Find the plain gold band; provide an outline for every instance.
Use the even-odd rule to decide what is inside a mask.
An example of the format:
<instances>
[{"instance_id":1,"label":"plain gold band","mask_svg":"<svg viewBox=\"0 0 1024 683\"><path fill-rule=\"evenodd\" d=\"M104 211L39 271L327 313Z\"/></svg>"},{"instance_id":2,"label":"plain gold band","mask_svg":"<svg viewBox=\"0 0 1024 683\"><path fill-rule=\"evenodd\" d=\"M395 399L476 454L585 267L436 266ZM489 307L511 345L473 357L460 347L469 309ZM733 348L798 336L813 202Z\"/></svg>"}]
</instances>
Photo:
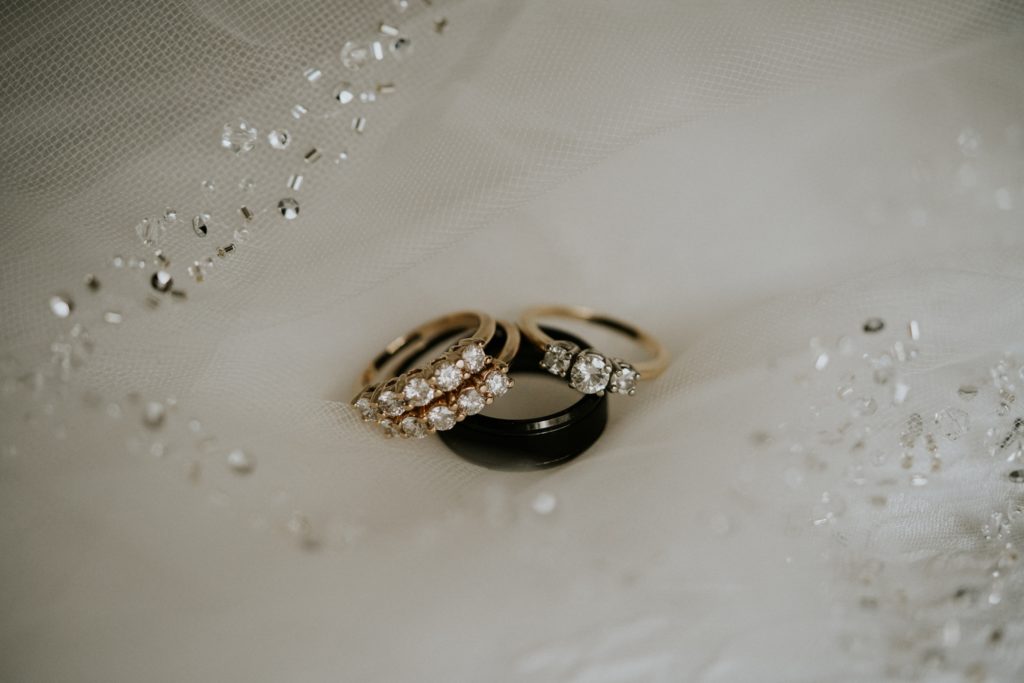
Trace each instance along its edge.
<instances>
[{"instance_id":1,"label":"plain gold band","mask_svg":"<svg viewBox=\"0 0 1024 683\"><path fill-rule=\"evenodd\" d=\"M555 340L541 330L539 324L539 318L552 317L574 319L596 324L624 334L634 340L651 355L650 359L639 362L630 361L630 365L639 373L642 379L653 379L662 374L669 364L670 356L666 348L654 336L635 326L582 306L553 306L539 306L528 309L521 314L518 323L523 335L539 348L544 349Z\"/></svg>"},{"instance_id":2,"label":"plain gold band","mask_svg":"<svg viewBox=\"0 0 1024 683\"><path fill-rule=\"evenodd\" d=\"M496 327L495 320L488 314L476 311L463 311L439 317L423 324L389 342L381 353L376 356L360 375L356 389L358 392L378 380L384 368L394 361L421 353L441 338L463 331L475 330L466 337L478 340L486 346L494 336ZM515 345L518 350L519 332L515 330Z\"/></svg>"}]
</instances>

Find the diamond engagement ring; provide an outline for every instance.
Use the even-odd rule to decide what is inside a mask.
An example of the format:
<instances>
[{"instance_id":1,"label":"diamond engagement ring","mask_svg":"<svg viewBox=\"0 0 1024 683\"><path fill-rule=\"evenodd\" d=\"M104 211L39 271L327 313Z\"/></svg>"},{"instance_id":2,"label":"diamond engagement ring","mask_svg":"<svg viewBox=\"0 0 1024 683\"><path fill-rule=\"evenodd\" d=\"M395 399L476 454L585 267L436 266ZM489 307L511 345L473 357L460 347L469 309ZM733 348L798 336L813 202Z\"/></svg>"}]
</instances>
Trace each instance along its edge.
<instances>
[{"instance_id":1,"label":"diamond engagement ring","mask_svg":"<svg viewBox=\"0 0 1024 683\"><path fill-rule=\"evenodd\" d=\"M376 423L386 436L421 438L433 433L450 429L466 417L478 413L512 387L513 381L508 375L508 364L518 351L520 339L518 328L509 323L495 321L487 314L469 311L448 315L432 320L393 340L385 348L362 373L359 380L359 392L351 404L364 421ZM448 347L445 352L426 365L389 377L385 369L401 365L404 360L416 357L455 334L471 333ZM495 357L488 355L486 348L495 334L497 324L503 331L503 346Z\"/></svg>"},{"instance_id":2,"label":"diamond engagement ring","mask_svg":"<svg viewBox=\"0 0 1024 683\"><path fill-rule=\"evenodd\" d=\"M650 334L634 326L584 307L572 306L540 306L526 310L518 321L524 337L545 352L539 365L551 374L567 379L570 386L583 394L599 394L608 393L634 395L640 378L653 379L665 370L669 362L669 354L663 345ZM650 354L650 360L632 363L606 355L591 348L581 348L571 341L554 339L543 331L538 323L540 318L562 318L589 322L618 332L634 340Z\"/></svg>"}]
</instances>

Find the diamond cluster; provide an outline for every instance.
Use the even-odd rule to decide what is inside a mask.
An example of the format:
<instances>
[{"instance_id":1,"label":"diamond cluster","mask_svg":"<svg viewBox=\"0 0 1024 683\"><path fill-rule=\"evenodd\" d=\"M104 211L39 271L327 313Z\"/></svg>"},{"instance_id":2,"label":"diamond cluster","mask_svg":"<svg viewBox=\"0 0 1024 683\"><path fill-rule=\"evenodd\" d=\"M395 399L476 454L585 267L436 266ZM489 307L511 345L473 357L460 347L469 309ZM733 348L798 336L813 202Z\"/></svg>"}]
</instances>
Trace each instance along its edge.
<instances>
[{"instance_id":1,"label":"diamond cluster","mask_svg":"<svg viewBox=\"0 0 1024 683\"><path fill-rule=\"evenodd\" d=\"M634 395L640 375L629 363L617 358L611 358L592 349L583 350L570 342L562 341L554 341L545 348L545 353L540 363L541 367L556 376L566 378L570 386L583 394L601 394L605 392Z\"/></svg>"},{"instance_id":2,"label":"diamond cluster","mask_svg":"<svg viewBox=\"0 0 1024 683\"><path fill-rule=\"evenodd\" d=\"M508 375L507 365L487 355L482 342L475 340L464 340L450 348L427 367L413 370L379 385L367 386L351 404L364 421L377 423L387 436L400 436L406 438L422 438L432 433L450 429L467 416L478 414L496 398L504 395L513 386L513 381Z\"/></svg>"}]
</instances>

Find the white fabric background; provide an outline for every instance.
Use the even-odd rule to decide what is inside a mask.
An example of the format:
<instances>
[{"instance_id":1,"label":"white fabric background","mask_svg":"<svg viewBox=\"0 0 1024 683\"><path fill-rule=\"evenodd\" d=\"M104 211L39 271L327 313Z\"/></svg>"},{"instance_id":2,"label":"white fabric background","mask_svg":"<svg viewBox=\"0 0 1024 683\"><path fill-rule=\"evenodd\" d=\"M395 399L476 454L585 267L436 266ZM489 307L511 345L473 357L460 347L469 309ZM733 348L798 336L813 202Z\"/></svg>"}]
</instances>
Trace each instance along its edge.
<instances>
[{"instance_id":1,"label":"white fabric background","mask_svg":"<svg viewBox=\"0 0 1024 683\"><path fill-rule=\"evenodd\" d=\"M990 370L1004 356L1005 387L1023 387L1024 7L1015 2L793 3L439 2L364 2L168 3L144 11L119 2L12 6L3 30L2 236L3 450L0 459L0 671L4 680L495 681L1018 681L1024 671L1021 564L1023 485L1009 481L1013 448L987 451L1021 413L1020 397L1003 410ZM606 436L578 462L554 471L518 474L485 471L457 460L439 441L382 441L346 409L354 374L382 344L420 319L472 306L509 318L525 305L552 301L597 306L658 333L676 356L671 370L632 399L614 399ZM146 305L154 255L133 234L138 220L178 210L161 246L187 299ZM381 19L399 25L415 51L348 73L337 57L345 40L371 39ZM196 284L185 269L232 240L243 203L259 211L251 236ZM907 338L908 321L920 321L919 354L878 385L869 360ZM242 117L261 131L256 148L239 156L218 147L221 127ZM341 79L364 89L394 81L396 93L344 108L329 98ZM922 442L904 449L899 435L914 412L939 444L939 470ZM969 412L970 430L951 442L931 417L949 407ZM142 426L144 404L174 399L159 430ZM66 378L51 360L51 344L71 343L76 360ZM257 462L251 474L231 472L224 455L241 446ZM52 294L67 291L77 306L67 321L46 310ZM279 126L294 134L288 151L271 150L264 135ZM273 208L286 195L301 201L300 217L286 223ZM213 216L211 235L197 239L189 222L201 210ZM113 255L146 259L146 268L113 268ZM540 493L558 499L549 516L531 507ZM855 416L856 398L875 398L877 413ZM878 336L860 332L871 315L888 323ZM284 187L293 172L307 176L298 193ZM980 387L973 402L956 395L963 383ZM301 161L311 145L325 154L315 165ZM350 131L356 114L367 116L366 134ZM302 77L312 66L325 72L317 86ZM892 400L898 381L910 387L906 402ZM90 272L103 284L91 294L81 281ZM124 313L119 326L102 322L106 310Z\"/></svg>"}]
</instances>

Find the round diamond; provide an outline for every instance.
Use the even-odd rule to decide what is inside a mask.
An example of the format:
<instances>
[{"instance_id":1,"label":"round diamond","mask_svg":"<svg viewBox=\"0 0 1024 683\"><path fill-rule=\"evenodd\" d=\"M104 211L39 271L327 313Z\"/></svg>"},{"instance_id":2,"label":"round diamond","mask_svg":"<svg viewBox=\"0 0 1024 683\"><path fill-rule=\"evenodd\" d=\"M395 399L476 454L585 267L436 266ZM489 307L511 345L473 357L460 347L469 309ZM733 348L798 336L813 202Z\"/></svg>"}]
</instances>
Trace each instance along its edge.
<instances>
[{"instance_id":1,"label":"round diamond","mask_svg":"<svg viewBox=\"0 0 1024 683\"><path fill-rule=\"evenodd\" d=\"M462 391L459 396L457 403L459 410L467 415L474 415L482 411L486 406L486 398L475 388L471 387Z\"/></svg>"},{"instance_id":2,"label":"round diamond","mask_svg":"<svg viewBox=\"0 0 1024 683\"><path fill-rule=\"evenodd\" d=\"M610 392L618 393L631 394L635 393L637 381L640 375L631 367L627 365L622 365L612 373L609 385Z\"/></svg>"},{"instance_id":3,"label":"round diamond","mask_svg":"<svg viewBox=\"0 0 1024 683\"><path fill-rule=\"evenodd\" d=\"M507 393L511 385L511 382L507 375L499 370L492 370L486 377L484 381L485 390L491 395L495 397L500 397Z\"/></svg>"},{"instance_id":4,"label":"round diamond","mask_svg":"<svg viewBox=\"0 0 1024 683\"><path fill-rule=\"evenodd\" d=\"M429 433L427 426L422 420L413 416L407 416L401 421L400 426L401 432L406 436L413 438L423 438Z\"/></svg>"},{"instance_id":5,"label":"round diamond","mask_svg":"<svg viewBox=\"0 0 1024 683\"><path fill-rule=\"evenodd\" d=\"M556 344L548 345L541 365L545 368L552 374L557 376L564 377L569 369L572 361L573 352L570 348Z\"/></svg>"},{"instance_id":6,"label":"round diamond","mask_svg":"<svg viewBox=\"0 0 1024 683\"><path fill-rule=\"evenodd\" d=\"M609 381L611 373L611 363L600 354L588 351L580 353L572 367L570 375L570 386L585 394L596 394L605 389Z\"/></svg>"},{"instance_id":7,"label":"round diamond","mask_svg":"<svg viewBox=\"0 0 1024 683\"><path fill-rule=\"evenodd\" d=\"M425 405L433 399L434 395L434 391L427 381L421 377L415 377L409 379L406 383L403 391L405 398L411 405L416 407Z\"/></svg>"},{"instance_id":8,"label":"round diamond","mask_svg":"<svg viewBox=\"0 0 1024 683\"><path fill-rule=\"evenodd\" d=\"M382 412L387 416L394 417L402 414L405 410L404 402L401 396L396 392L389 390L384 390L378 397L377 402Z\"/></svg>"},{"instance_id":9,"label":"round diamond","mask_svg":"<svg viewBox=\"0 0 1024 683\"><path fill-rule=\"evenodd\" d=\"M360 414L363 420L366 421L373 419L375 415L375 410L368 396L361 396L353 405Z\"/></svg>"},{"instance_id":10,"label":"round diamond","mask_svg":"<svg viewBox=\"0 0 1024 683\"><path fill-rule=\"evenodd\" d=\"M486 355L481 344L471 344L464 349L461 355L463 361L466 369L471 373L476 373L483 369L485 363Z\"/></svg>"},{"instance_id":11,"label":"round diamond","mask_svg":"<svg viewBox=\"0 0 1024 683\"><path fill-rule=\"evenodd\" d=\"M443 391L451 391L459 387L462 381L462 372L454 363L444 363L437 368L434 373L434 378L436 386Z\"/></svg>"},{"instance_id":12,"label":"round diamond","mask_svg":"<svg viewBox=\"0 0 1024 683\"><path fill-rule=\"evenodd\" d=\"M442 431L450 429L456 424L456 414L452 409L444 405L433 406L428 412L426 418L428 425L438 431Z\"/></svg>"}]
</instances>

